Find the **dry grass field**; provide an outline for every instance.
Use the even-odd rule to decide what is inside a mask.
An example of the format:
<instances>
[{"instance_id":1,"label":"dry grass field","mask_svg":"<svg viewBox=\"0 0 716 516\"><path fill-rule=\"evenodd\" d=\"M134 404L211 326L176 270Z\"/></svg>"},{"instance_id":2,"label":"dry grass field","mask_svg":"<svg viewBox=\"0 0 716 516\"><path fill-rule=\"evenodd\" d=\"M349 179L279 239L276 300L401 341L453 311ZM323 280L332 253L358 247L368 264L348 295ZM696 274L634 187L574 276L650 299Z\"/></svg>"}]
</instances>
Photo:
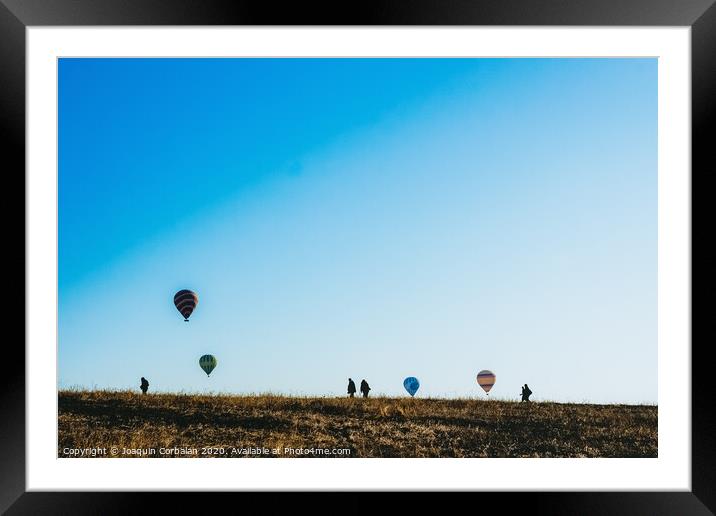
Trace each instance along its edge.
<instances>
[{"instance_id":1,"label":"dry grass field","mask_svg":"<svg viewBox=\"0 0 716 516\"><path fill-rule=\"evenodd\" d=\"M60 391L59 396L58 457L359 457L657 457L657 406L536 403L467 399L377 398L362 399L301 397L169 394L141 394L124 391Z\"/></svg>"}]
</instances>

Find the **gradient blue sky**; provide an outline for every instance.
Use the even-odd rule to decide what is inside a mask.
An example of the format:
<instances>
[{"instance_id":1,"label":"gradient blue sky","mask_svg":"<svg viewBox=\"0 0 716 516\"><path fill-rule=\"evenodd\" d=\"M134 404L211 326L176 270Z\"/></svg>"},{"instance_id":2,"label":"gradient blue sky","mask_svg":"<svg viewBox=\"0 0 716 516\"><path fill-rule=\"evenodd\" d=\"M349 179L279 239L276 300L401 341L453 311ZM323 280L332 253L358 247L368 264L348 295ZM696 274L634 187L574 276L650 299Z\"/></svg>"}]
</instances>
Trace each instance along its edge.
<instances>
[{"instance_id":1,"label":"gradient blue sky","mask_svg":"<svg viewBox=\"0 0 716 516\"><path fill-rule=\"evenodd\" d=\"M152 390L214 391L344 395L347 378L368 380L375 394L404 395L402 380L411 374L422 381L418 396L485 396L474 379L480 369L491 369L498 377L490 396L515 399L526 381L538 400L641 403L657 402L657 60L641 59L62 59L59 67L59 387L138 388L140 375L149 378ZM200 303L187 324L172 304L173 293L185 287L197 291ZM208 379L197 359L207 352L216 355L219 365Z\"/></svg>"}]
</instances>

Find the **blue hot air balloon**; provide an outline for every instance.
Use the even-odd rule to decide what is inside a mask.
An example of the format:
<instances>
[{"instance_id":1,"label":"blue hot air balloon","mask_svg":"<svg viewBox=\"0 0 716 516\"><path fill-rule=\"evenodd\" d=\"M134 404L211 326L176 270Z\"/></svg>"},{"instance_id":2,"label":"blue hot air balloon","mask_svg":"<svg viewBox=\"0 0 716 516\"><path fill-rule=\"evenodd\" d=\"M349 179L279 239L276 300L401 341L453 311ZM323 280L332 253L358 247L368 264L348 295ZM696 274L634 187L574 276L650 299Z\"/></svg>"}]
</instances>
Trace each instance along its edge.
<instances>
[{"instance_id":1,"label":"blue hot air balloon","mask_svg":"<svg viewBox=\"0 0 716 516\"><path fill-rule=\"evenodd\" d=\"M408 393L413 397L419 388L420 384L417 378L413 377L408 377L404 380L403 384Z\"/></svg>"}]
</instances>

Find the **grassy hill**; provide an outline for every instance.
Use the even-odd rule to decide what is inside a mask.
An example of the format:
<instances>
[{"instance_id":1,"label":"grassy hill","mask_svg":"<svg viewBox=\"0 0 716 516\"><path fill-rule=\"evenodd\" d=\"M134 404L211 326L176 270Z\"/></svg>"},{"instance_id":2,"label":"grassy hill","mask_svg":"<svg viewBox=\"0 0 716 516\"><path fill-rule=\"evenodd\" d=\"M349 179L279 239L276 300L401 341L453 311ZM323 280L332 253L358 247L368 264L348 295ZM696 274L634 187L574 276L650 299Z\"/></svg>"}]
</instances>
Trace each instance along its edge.
<instances>
[{"instance_id":1,"label":"grassy hill","mask_svg":"<svg viewBox=\"0 0 716 516\"><path fill-rule=\"evenodd\" d=\"M657 457L657 406L536 403L465 399L379 398L362 399L305 397L168 394L142 394L122 391L60 391L59 396L59 420L58 457L275 457Z\"/></svg>"}]
</instances>

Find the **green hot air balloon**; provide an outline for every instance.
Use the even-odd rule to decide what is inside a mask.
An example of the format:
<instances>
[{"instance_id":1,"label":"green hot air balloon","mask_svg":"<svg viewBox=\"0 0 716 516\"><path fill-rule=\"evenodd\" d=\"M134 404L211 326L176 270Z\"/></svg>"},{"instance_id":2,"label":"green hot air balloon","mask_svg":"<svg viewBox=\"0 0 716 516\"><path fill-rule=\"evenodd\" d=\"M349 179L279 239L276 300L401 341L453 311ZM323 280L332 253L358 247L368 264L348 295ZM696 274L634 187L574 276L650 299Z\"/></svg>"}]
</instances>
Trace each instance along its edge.
<instances>
[{"instance_id":1,"label":"green hot air balloon","mask_svg":"<svg viewBox=\"0 0 716 516\"><path fill-rule=\"evenodd\" d=\"M217 364L217 359L212 355L208 354L202 356L199 360L199 364L202 369L205 373L209 376Z\"/></svg>"}]
</instances>

